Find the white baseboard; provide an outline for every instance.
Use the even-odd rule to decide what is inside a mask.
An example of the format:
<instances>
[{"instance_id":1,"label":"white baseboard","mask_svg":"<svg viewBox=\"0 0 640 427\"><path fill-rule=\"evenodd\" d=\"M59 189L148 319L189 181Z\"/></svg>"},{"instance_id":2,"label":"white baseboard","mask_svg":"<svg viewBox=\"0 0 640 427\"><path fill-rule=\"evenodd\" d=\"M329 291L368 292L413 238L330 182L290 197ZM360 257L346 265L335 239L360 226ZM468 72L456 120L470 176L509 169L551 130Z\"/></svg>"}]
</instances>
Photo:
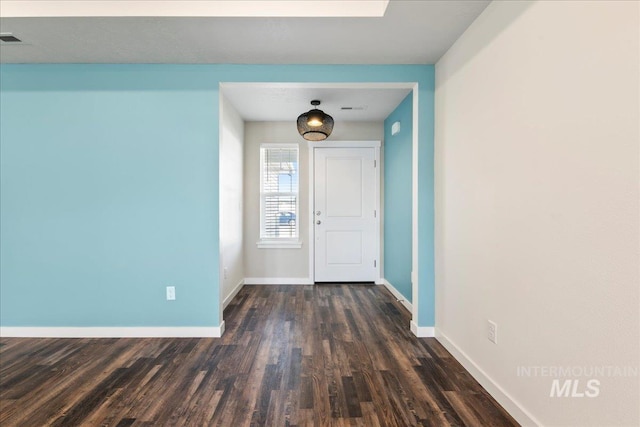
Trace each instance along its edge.
<instances>
[{"instance_id":1,"label":"white baseboard","mask_svg":"<svg viewBox=\"0 0 640 427\"><path fill-rule=\"evenodd\" d=\"M435 327L423 327L419 326L412 320L410 325L411 329L411 331L416 337L423 338L427 338L434 337L435 335Z\"/></svg>"},{"instance_id":2,"label":"white baseboard","mask_svg":"<svg viewBox=\"0 0 640 427\"><path fill-rule=\"evenodd\" d=\"M227 297L223 300L223 309L227 307L228 305L238 293L242 288L245 285L244 280L241 280L231 291Z\"/></svg>"},{"instance_id":3,"label":"white baseboard","mask_svg":"<svg viewBox=\"0 0 640 427\"><path fill-rule=\"evenodd\" d=\"M405 297L388 281L386 279L382 279L382 283L381 284L385 286L396 299L410 312L408 313L413 313L413 307L411 302L407 301Z\"/></svg>"},{"instance_id":4,"label":"white baseboard","mask_svg":"<svg viewBox=\"0 0 640 427\"><path fill-rule=\"evenodd\" d=\"M225 326L224 320L219 327L108 327L0 327L0 337L43 338L123 338L127 337L142 338L160 337L164 338L207 337L220 338L224 332Z\"/></svg>"},{"instance_id":5,"label":"white baseboard","mask_svg":"<svg viewBox=\"0 0 640 427\"><path fill-rule=\"evenodd\" d=\"M244 285L311 285L315 283L308 277L303 278L244 278Z\"/></svg>"},{"instance_id":6,"label":"white baseboard","mask_svg":"<svg viewBox=\"0 0 640 427\"><path fill-rule=\"evenodd\" d=\"M436 332L436 338L453 356L487 391L515 420L523 426L540 426L542 424L516 401L499 385L490 377L471 359L450 340L437 329Z\"/></svg>"}]
</instances>

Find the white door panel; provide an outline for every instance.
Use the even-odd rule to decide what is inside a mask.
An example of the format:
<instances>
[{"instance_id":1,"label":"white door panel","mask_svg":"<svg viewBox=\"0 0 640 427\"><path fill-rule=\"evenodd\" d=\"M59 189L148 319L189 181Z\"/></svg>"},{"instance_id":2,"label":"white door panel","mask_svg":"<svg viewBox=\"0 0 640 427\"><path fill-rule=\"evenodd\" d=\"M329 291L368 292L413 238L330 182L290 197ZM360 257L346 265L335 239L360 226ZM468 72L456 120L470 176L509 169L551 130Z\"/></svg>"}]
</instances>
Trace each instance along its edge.
<instances>
[{"instance_id":1,"label":"white door panel","mask_svg":"<svg viewBox=\"0 0 640 427\"><path fill-rule=\"evenodd\" d=\"M314 158L315 184L314 198L315 256L315 282L367 282L376 280L376 260L378 244L376 211L377 195L377 183L374 148L315 148Z\"/></svg>"},{"instance_id":2,"label":"white door panel","mask_svg":"<svg viewBox=\"0 0 640 427\"><path fill-rule=\"evenodd\" d=\"M329 266L343 266L353 265L360 266L363 262L362 255L363 240L362 231L358 230L348 230L346 231L333 230L325 232L326 242L326 264Z\"/></svg>"},{"instance_id":3,"label":"white door panel","mask_svg":"<svg viewBox=\"0 0 640 427\"><path fill-rule=\"evenodd\" d=\"M325 204L325 208L326 216L334 218L339 217L362 217L362 158L340 158L330 157L325 159L325 177L326 181Z\"/></svg>"}]
</instances>

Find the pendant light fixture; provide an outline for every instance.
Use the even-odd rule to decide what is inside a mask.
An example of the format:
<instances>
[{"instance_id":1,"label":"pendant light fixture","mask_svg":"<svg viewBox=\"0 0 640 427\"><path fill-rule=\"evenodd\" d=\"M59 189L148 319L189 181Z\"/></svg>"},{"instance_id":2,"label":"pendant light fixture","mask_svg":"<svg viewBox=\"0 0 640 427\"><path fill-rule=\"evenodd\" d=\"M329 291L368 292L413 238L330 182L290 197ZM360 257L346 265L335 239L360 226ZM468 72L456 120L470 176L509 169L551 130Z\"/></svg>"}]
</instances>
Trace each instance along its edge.
<instances>
[{"instance_id":1,"label":"pendant light fixture","mask_svg":"<svg viewBox=\"0 0 640 427\"><path fill-rule=\"evenodd\" d=\"M314 108L309 111L300 115L297 120L297 127L298 131L303 138L310 141L321 141L326 139L331 133L335 122L331 116L316 108ZM321 102L318 100L312 100L311 105L315 107L319 106Z\"/></svg>"}]
</instances>

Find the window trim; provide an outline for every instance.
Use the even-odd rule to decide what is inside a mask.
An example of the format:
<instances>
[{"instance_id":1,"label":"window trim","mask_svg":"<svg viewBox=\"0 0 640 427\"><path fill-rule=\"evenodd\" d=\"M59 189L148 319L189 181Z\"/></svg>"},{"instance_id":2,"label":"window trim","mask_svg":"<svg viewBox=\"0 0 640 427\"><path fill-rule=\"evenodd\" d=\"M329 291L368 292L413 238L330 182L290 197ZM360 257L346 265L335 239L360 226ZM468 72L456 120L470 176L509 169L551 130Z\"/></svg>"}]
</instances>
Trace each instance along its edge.
<instances>
[{"instance_id":1,"label":"window trim","mask_svg":"<svg viewBox=\"0 0 640 427\"><path fill-rule=\"evenodd\" d=\"M264 239L266 240L261 240L255 243L259 249L276 249L274 248L283 249L298 249L302 247L302 242L298 239L280 239L282 240Z\"/></svg>"},{"instance_id":2,"label":"window trim","mask_svg":"<svg viewBox=\"0 0 640 427\"><path fill-rule=\"evenodd\" d=\"M300 212L300 152L299 145L294 143L261 143L260 148L259 173L260 177L259 190L259 239L256 244L258 248L265 249L273 248L290 249L297 249L302 247L300 222L299 224ZM264 183L265 149L274 149L273 148L296 149L296 159L298 179L298 185L297 192L271 192L267 193L263 191ZM296 237L265 237L265 198L267 194L272 195L291 196L295 196L296 201L295 212L296 217L295 226L295 231Z\"/></svg>"}]
</instances>

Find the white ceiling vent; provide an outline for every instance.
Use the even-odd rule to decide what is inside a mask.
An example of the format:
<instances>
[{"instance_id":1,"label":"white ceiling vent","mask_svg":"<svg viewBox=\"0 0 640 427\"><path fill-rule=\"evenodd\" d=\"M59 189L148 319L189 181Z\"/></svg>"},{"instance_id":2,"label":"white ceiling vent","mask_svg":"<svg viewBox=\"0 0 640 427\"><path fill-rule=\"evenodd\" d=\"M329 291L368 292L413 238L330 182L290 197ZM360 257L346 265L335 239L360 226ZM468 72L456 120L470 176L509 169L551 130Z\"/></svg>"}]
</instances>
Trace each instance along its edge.
<instances>
[{"instance_id":1,"label":"white ceiling vent","mask_svg":"<svg viewBox=\"0 0 640 427\"><path fill-rule=\"evenodd\" d=\"M340 108L342 109L340 110L347 111L362 111L367 109L367 106L344 106Z\"/></svg>"},{"instance_id":2,"label":"white ceiling vent","mask_svg":"<svg viewBox=\"0 0 640 427\"><path fill-rule=\"evenodd\" d=\"M0 43L5 44L13 43L14 44L22 43L22 40L21 40L12 34L10 33L0 33Z\"/></svg>"}]
</instances>

